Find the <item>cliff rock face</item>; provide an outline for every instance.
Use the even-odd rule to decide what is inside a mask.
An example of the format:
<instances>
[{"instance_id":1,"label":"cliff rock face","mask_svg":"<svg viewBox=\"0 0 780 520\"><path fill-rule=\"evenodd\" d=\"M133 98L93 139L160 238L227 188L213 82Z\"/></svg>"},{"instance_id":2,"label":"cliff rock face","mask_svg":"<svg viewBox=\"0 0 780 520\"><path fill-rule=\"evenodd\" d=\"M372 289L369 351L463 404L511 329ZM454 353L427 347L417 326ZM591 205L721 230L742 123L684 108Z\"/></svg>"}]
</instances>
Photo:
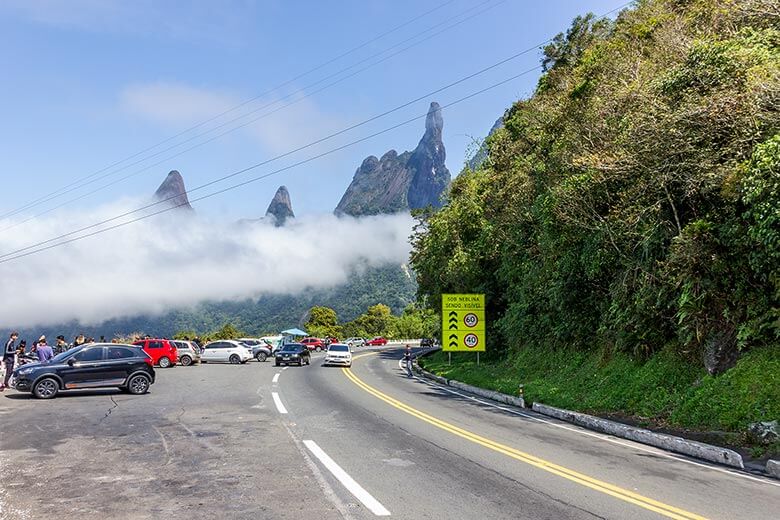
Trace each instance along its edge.
<instances>
[{"instance_id":1,"label":"cliff rock face","mask_svg":"<svg viewBox=\"0 0 780 520\"><path fill-rule=\"evenodd\" d=\"M443 120L440 107L435 101L431 105L426 118L425 133L414 151L399 154L394 150L390 150L379 159L372 155L366 158L356 172L350 185L336 208L335 214L356 216L392 213L425 207L429 204L437 208L441 206L441 196L451 180L450 174L445 165L446 154L442 139Z\"/></svg>"},{"instance_id":2,"label":"cliff rock face","mask_svg":"<svg viewBox=\"0 0 780 520\"><path fill-rule=\"evenodd\" d=\"M288 189L284 186L280 186L268 207L265 217L268 218L273 218L276 226L283 226L288 219L295 218L292 208L290 195Z\"/></svg>"},{"instance_id":3,"label":"cliff rock face","mask_svg":"<svg viewBox=\"0 0 780 520\"><path fill-rule=\"evenodd\" d=\"M442 206L441 196L450 183L451 175L445 165L446 153L442 139L443 121L439 104L432 102L426 118L425 133L407 164L407 169L414 171L408 191L408 203L410 209L417 209L430 205L437 209Z\"/></svg>"},{"instance_id":4,"label":"cliff rock face","mask_svg":"<svg viewBox=\"0 0 780 520\"><path fill-rule=\"evenodd\" d=\"M155 192L155 197L159 200L165 200L167 204L181 209L194 210L189 202L183 178L178 171L174 170L169 172L166 178Z\"/></svg>"}]
</instances>

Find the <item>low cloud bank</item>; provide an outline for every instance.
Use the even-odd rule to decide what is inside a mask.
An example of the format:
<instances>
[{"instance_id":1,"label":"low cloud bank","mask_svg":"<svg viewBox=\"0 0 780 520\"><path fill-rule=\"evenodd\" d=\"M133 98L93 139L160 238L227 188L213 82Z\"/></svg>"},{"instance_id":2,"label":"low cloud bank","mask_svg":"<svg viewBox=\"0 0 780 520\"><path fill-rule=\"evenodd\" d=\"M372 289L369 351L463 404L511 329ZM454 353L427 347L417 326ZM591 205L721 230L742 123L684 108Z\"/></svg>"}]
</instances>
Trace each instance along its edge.
<instances>
[{"instance_id":1,"label":"low cloud bank","mask_svg":"<svg viewBox=\"0 0 780 520\"><path fill-rule=\"evenodd\" d=\"M86 325L96 324L108 319L160 312L194 305L205 300L218 301L252 298L265 294L297 294L309 288L326 288L345 282L355 265L367 263L371 266L404 263L408 258L412 217L403 214L360 218L340 218L330 215L307 216L293 220L286 227L276 228L269 221L230 223L171 212L71 244L0 264L0 323L6 328L44 326L77 320ZM139 201L124 201L89 212L76 208L69 214L30 222L0 233L0 255L139 206ZM7 228L13 221L0 221L0 229Z\"/></svg>"}]
</instances>

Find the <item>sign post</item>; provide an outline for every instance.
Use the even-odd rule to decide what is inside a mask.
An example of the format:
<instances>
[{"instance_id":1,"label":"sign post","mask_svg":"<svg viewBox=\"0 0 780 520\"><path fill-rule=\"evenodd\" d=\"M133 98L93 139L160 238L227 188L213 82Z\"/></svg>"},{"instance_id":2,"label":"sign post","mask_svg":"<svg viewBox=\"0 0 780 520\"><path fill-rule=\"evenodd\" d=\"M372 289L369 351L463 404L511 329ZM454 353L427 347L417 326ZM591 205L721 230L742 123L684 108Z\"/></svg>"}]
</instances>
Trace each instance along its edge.
<instances>
[{"instance_id":1,"label":"sign post","mask_svg":"<svg viewBox=\"0 0 780 520\"><path fill-rule=\"evenodd\" d=\"M485 299L484 294L442 294L442 350L448 353L448 362L451 362L451 352L473 351L477 353L477 364L479 364L479 352L485 351Z\"/></svg>"}]
</instances>

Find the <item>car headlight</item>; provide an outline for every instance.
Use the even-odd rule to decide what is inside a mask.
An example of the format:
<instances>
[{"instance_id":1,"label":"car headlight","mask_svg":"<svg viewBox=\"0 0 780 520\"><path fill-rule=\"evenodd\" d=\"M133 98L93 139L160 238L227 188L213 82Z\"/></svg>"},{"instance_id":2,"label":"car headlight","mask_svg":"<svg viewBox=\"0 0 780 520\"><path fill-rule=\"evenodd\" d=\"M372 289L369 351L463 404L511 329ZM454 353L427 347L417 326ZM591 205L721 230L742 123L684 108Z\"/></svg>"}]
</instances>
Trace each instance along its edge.
<instances>
[{"instance_id":1,"label":"car headlight","mask_svg":"<svg viewBox=\"0 0 780 520\"><path fill-rule=\"evenodd\" d=\"M26 375L32 372L34 370L31 368L23 368L18 370L15 372L19 375Z\"/></svg>"}]
</instances>

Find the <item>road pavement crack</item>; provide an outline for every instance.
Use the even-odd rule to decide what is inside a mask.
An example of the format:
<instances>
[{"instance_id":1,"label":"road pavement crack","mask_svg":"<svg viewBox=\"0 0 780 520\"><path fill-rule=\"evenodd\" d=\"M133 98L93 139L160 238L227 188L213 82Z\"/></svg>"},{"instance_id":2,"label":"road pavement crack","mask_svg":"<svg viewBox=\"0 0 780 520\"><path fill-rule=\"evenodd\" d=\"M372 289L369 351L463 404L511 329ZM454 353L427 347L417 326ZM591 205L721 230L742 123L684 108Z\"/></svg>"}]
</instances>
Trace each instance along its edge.
<instances>
[{"instance_id":1,"label":"road pavement crack","mask_svg":"<svg viewBox=\"0 0 780 520\"><path fill-rule=\"evenodd\" d=\"M113 406L109 408L105 414L100 420L99 422L101 422L105 419L109 417L112 413L114 409L118 408L118 404L114 399L112 395L108 395L110 399L113 404Z\"/></svg>"}]
</instances>

